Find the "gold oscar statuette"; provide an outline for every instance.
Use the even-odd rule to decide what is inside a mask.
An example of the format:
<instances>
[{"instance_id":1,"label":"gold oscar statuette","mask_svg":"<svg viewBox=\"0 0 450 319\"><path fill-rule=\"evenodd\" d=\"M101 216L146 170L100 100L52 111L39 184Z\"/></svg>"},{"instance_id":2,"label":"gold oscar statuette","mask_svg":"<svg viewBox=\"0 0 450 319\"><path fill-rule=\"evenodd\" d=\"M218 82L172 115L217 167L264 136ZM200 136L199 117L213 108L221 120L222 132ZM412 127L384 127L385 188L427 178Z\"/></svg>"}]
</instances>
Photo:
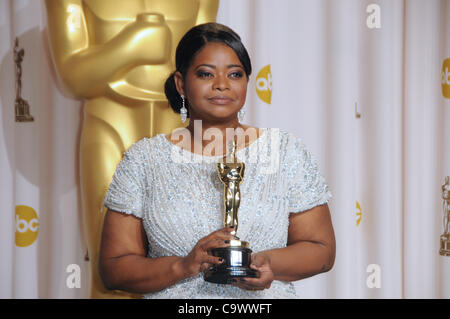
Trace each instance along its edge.
<instances>
[{"instance_id":1,"label":"gold oscar statuette","mask_svg":"<svg viewBox=\"0 0 450 319\"><path fill-rule=\"evenodd\" d=\"M445 182L442 186L443 210L443 217L444 233L440 237L440 248L439 252L441 256L450 256L450 180L449 182L450 176L445 176Z\"/></svg>"},{"instance_id":2,"label":"gold oscar statuette","mask_svg":"<svg viewBox=\"0 0 450 319\"><path fill-rule=\"evenodd\" d=\"M22 87L22 64L25 53L24 49L19 49L19 41L17 37L16 37L13 51L14 53L15 70L16 84L15 112L15 122L31 122L35 120L30 114L30 107L27 101L21 97Z\"/></svg>"},{"instance_id":3,"label":"gold oscar statuette","mask_svg":"<svg viewBox=\"0 0 450 319\"><path fill-rule=\"evenodd\" d=\"M175 113L169 105L164 93L164 83L171 73L175 71L175 51L178 43L184 34L195 25L216 21L219 0L45 0L49 46L60 87L67 95L82 101L83 107L82 129L79 144L79 166L83 227L87 245L91 277L91 298L138 297L121 291L112 291L105 288L99 274L99 250L104 217L106 210L102 203L116 168L126 150L140 139L162 133L166 134L183 125L179 114Z\"/></svg>"},{"instance_id":4,"label":"gold oscar statuette","mask_svg":"<svg viewBox=\"0 0 450 319\"><path fill-rule=\"evenodd\" d=\"M226 154L217 165L219 179L224 185L224 206L225 210L223 223L225 227L235 227L231 234L237 238L230 241L230 247L220 248L215 248L210 251L213 256L224 258L223 264L213 266L204 272L204 280L214 283L221 284L230 284L235 277L258 277L257 272L250 268L251 258L251 250L248 242L240 240L236 235L238 228L238 212L241 200L240 184L242 183L244 177L245 163L237 161L236 152L236 142L232 141L231 151L228 157Z\"/></svg>"}]
</instances>

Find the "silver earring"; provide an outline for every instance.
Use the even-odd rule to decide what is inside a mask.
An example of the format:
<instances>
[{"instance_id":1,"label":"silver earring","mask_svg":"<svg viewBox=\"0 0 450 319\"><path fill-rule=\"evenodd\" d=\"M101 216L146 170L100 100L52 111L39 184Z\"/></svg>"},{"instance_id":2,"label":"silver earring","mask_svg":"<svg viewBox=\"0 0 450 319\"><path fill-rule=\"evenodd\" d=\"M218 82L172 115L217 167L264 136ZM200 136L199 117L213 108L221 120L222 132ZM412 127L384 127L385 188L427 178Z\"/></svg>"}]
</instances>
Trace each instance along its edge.
<instances>
[{"instance_id":1,"label":"silver earring","mask_svg":"<svg viewBox=\"0 0 450 319\"><path fill-rule=\"evenodd\" d=\"M182 101L182 108L180 109L180 113L181 121L184 123L186 121L187 115L187 110L185 106L185 99L184 95L181 95Z\"/></svg>"},{"instance_id":2,"label":"silver earring","mask_svg":"<svg viewBox=\"0 0 450 319\"><path fill-rule=\"evenodd\" d=\"M245 115L245 110L243 106L240 111L238 113L238 120L241 124L242 123Z\"/></svg>"}]
</instances>

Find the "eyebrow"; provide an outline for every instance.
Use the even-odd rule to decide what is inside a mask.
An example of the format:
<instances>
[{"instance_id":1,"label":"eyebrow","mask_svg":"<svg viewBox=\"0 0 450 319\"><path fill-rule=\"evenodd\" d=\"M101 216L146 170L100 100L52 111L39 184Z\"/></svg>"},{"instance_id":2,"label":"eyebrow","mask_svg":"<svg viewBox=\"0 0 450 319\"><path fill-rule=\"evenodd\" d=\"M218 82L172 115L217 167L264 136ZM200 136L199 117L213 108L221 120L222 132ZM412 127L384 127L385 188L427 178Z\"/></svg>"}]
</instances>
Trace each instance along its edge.
<instances>
[{"instance_id":1,"label":"eyebrow","mask_svg":"<svg viewBox=\"0 0 450 319\"><path fill-rule=\"evenodd\" d=\"M216 69L216 66L211 64L202 64L198 65L195 69L196 70L201 67L204 66L209 67L215 69ZM242 65L236 64L229 64L231 65L227 65L228 70L229 69L234 67L238 67L244 69Z\"/></svg>"}]
</instances>

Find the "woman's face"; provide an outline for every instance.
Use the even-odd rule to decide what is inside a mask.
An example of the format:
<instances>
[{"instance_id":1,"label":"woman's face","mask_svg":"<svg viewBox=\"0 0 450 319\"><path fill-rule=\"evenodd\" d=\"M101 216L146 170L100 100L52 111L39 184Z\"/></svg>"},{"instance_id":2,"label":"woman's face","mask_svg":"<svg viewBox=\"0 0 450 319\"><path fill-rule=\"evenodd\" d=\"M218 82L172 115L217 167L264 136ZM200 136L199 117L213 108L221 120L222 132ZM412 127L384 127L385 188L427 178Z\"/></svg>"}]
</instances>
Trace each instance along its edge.
<instances>
[{"instance_id":1,"label":"woman's face","mask_svg":"<svg viewBox=\"0 0 450 319\"><path fill-rule=\"evenodd\" d=\"M201 119L216 122L231 120L236 118L238 112L245 103L248 80L243 66L235 52L230 47L222 43L212 42L205 45L197 54L187 72L185 79L183 80L181 75L178 71L176 77L178 91L186 97L189 104L190 118Z\"/></svg>"}]
</instances>

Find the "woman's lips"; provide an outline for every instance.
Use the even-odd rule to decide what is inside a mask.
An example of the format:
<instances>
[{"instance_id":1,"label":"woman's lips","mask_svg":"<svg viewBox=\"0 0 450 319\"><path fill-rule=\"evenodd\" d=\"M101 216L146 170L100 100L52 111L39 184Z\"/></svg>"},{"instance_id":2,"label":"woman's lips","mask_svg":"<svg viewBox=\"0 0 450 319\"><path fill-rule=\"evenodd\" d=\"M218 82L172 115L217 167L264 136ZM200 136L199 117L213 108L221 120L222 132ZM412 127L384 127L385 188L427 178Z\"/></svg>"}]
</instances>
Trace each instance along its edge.
<instances>
[{"instance_id":1,"label":"woman's lips","mask_svg":"<svg viewBox=\"0 0 450 319\"><path fill-rule=\"evenodd\" d=\"M232 102L233 100L231 98L224 96L218 96L214 97L208 98L208 101L213 104L222 105L228 104Z\"/></svg>"}]
</instances>

